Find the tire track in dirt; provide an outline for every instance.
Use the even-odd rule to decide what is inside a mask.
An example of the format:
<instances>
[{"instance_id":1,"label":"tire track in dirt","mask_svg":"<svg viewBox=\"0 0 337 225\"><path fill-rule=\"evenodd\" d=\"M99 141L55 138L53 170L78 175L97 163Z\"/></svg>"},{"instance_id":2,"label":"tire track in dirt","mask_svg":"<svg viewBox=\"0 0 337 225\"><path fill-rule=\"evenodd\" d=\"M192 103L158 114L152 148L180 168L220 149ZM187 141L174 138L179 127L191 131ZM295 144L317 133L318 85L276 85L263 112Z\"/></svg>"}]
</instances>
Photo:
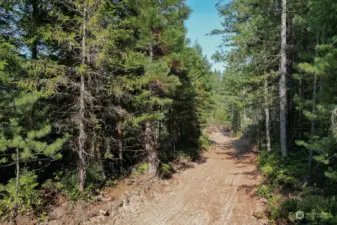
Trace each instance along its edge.
<instances>
[{"instance_id":1,"label":"tire track in dirt","mask_svg":"<svg viewBox=\"0 0 337 225\"><path fill-rule=\"evenodd\" d=\"M105 224L124 225L130 224L141 225L237 225L258 225L267 224L266 221L255 218L253 214L264 210L263 202L258 198L252 195L260 181L256 167L255 156L251 151L245 152L244 150L249 148L249 143L246 139L237 140L227 137L221 134L214 134L211 136L217 147L204 155L208 158L206 162L184 172L177 176L177 183L171 185L168 191L164 190L154 198L150 199L145 197L144 201L131 204L127 207L131 209L120 212L122 216L116 215L119 218Z\"/></svg>"}]
</instances>

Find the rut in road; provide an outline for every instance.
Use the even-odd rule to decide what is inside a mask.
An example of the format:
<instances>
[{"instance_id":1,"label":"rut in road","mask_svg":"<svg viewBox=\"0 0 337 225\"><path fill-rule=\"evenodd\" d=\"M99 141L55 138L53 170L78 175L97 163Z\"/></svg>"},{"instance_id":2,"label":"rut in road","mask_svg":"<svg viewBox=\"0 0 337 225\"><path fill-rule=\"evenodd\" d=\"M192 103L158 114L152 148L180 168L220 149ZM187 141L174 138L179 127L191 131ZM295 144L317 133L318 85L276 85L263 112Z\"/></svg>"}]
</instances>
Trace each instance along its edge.
<instances>
[{"instance_id":1,"label":"rut in road","mask_svg":"<svg viewBox=\"0 0 337 225\"><path fill-rule=\"evenodd\" d=\"M154 198L145 200L129 206L111 220L106 224L114 224L161 225L222 225L226 224L231 225L254 225L267 224L265 221L257 219L254 215L264 210L263 201L254 195L257 186L261 181L256 166L256 155L250 151L249 142L244 139L236 140L219 133L210 135L216 144L215 150L210 151L205 154L207 158L206 162L197 166L193 169L189 169L178 176L176 184L168 190L164 190Z\"/></svg>"}]
</instances>

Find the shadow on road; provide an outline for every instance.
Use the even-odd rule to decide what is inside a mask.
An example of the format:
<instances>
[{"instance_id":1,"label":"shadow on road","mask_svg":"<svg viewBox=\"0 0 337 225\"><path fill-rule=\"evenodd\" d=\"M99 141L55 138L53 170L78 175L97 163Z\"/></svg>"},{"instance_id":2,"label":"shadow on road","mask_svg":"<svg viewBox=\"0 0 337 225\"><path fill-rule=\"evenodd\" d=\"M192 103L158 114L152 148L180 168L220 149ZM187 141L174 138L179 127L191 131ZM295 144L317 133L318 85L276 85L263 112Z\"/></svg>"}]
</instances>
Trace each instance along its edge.
<instances>
[{"instance_id":1,"label":"shadow on road","mask_svg":"<svg viewBox=\"0 0 337 225\"><path fill-rule=\"evenodd\" d=\"M239 186L238 187L237 191L242 193L243 195L247 195L253 198L261 198L255 194L258 186L264 182L260 178L260 172L257 167L257 153L256 149L254 145L249 138L243 136L238 139L231 138L226 134L216 134L214 140L218 142L216 142L216 149L215 154L221 156L225 157L224 159L232 161L236 166L237 170L238 171L230 174L237 176L243 176L247 183ZM248 184L248 180L254 180L256 184ZM220 135L223 135L221 139Z\"/></svg>"}]
</instances>

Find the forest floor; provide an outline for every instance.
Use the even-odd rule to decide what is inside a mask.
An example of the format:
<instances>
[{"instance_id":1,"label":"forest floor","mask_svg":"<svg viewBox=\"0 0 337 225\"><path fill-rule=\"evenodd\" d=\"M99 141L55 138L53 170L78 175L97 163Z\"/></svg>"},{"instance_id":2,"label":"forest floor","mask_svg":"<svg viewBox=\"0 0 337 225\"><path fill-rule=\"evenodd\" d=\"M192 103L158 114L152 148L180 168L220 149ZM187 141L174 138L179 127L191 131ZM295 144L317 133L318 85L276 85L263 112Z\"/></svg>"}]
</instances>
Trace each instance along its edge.
<instances>
[{"instance_id":1,"label":"forest floor","mask_svg":"<svg viewBox=\"0 0 337 225\"><path fill-rule=\"evenodd\" d=\"M105 191L104 196L111 198L107 202L82 208L73 209L71 214L63 214L62 218L56 218L46 224L58 225L63 224L81 224L90 225L95 224L118 225L218 225L259 225L268 224L264 214L266 207L266 202L255 194L258 185L263 182L257 169L256 152L247 138L234 139L223 133L214 133L209 136L215 145L203 154L205 159L201 162L187 164L184 171L174 174L173 178L166 180L154 181L144 180L143 184L135 183L130 186L124 183Z\"/></svg>"}]
</instances>

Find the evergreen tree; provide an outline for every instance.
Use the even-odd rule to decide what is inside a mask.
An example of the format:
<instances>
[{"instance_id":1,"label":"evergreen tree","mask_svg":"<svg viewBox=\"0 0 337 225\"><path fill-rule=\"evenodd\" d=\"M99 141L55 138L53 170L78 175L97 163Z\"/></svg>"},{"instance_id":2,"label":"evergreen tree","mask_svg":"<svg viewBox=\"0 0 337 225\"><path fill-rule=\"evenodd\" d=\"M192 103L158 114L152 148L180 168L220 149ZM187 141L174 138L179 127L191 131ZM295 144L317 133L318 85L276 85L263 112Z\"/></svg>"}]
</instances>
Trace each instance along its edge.
<instances>
[{"instance_id":1,"label":"evergreen tree","mask_svg":"<svg viewBox=\"0 0 337 225\"><path fill-rule=\"evenodd\" d=\"M139 13L133 22L137 26L139 34L139 38L135 47L144 52L147 59L144 65L144 74L137 79L139 83L139 94L136 100L138 105L146 110L137 113L136 123L144 125L144 145L147 156L148 154L149 170L149 174L156 174L158 167L158 140L160 137L156 140L155 135L155 122L160 124L164 114L163 109L173 101L169 98L171 92L179 85L179 80L170 70L169 64L172 60L173 54L183 47L185 31L183 23L187 17L189 12L183 2L179 0L173 1L165 1L159 2L151 0L140 1L139 9Z\"/></svg>"},{"instance_id":2,"label":"evergreen tree","mask_svg":"<svg viewBox=\"0 0 337 225\"><path fill-rule=\"evenodd\" d=\"M9 194L13 204L4 209L5 213L10 213L6 210L12 210L12 214L11 219L14 221L19 209L23 206L20 200L22 195L20 181L22 168L20 168L23 163L36 162L41 162L48 160L60 159L61 156L59 152L67 139L66 135L56 135L53 137L48 137L52 132L52 123L45 118L45 110L40 108L43 100L49 97L50 91L47 79L40 78L41 73L46 71L41 67L42 62L37 60L37 47L32 50L34 53L25 49L31 46L31 42L23 35L29 34L30 30L24 30L25 26L21 26L21 22L25 20L27 13L23 15L14 13L20 11L20 7L28 6L31 3L16 3L12 4L2 5L2 9L8 13L2 22L4 27L4 35L1 39L0 61L1 89L2 94L0 124L1 122L1 166L12 169L15 165L15 192ZM28 54L27 58L19 57L22 50ZM22 36L11 33L13 31L21 31ZM18 26L14 23L18 21Z\"/></svg>"},{"instance_id":3,"label":"evergreen tree","mask_svg":"<svg viewBox=\"0 0 337 225\"><path fill-rule=\"evenodd\" d=\"M232 101L239 107L241 102L240 111L249 108L247 116L253 118L253 122L258 129L264 123L267 153L261 152L261 159L260 166L263 172L268 173L268 181L273 185L280 187L287 185L308 185L306 195L297 202L297 210L301 204L305 205L310 198L327 202L334 201L336 182L336 169L334 165L336 149L335 134L336 103L334 98L335 92L335 73L333 69L336 65L335 54L336 43L335 38L336 2L327 0L319 1L314 0L308 1L270 1L238 0L218 5L219 12L223 17L223 29L214 31L211 33L224 35L224 46L231 47L225 55L217 54L215 58L226 61L227 65L223 76L224 86L224 95L228 101L227 117L236 117L235 122L241 119L236 110L231 110ZM334 207L324 203L328 216L319 222L324 224L330 224L335 213ZM278 91L278 69L280 73L280 87ZM308 219L309 223L317 223L318 219ZM281 210L287 210L286 200ZM318 210L316 207L306 205L312 210ZM258 141L265 139L258 136ZM283 160L279 157L287 155ZM236 98L231 98L232 92ZM281 108L277 105L281 102Z\"/></svg>"},{"instance_id":4,"label":"evergreen tree","mask_svg":"<svg viewBox=\"0 0 337 225\"><path fill-rule=\"evenodd\" d=\"M217 91L221 89L222 77L217 73L211 72L211 65L203 55L199 45L190 46L190 42L186 37L186 29L184 23L191 12L183 0L166 0L162 1L148 0L99 1L93 0L67 1L43 0L1 1L0 6L0 87L1 96L0 107L0 141L1 175L0 182L6 185L0 187L0 191L3 196L0 200L0 212L13 211L13 218L19 213L35 207L25 207L40 193L35 191L46 181L67 183L75 173L77 178L71 193L83 193L91 180L96 184L128 174L137 163L147 161L150 175L158 175L163 173L169 162L179 156L180 152L185 152L195 159L199 157L207 141L202 137L202 130L210 124L210 119L215 113L218 121L222 119L223 113L215 107L218 99L224 99ZM92 180L92 172L96 167L98 172ZM32 192L32 195L23 196L25 192ZM61 190L67 194L70 190ZM33 173L37 168L40 173ZM56 175L63 173L63 178Z\"/></svg>"}]
</instances>

